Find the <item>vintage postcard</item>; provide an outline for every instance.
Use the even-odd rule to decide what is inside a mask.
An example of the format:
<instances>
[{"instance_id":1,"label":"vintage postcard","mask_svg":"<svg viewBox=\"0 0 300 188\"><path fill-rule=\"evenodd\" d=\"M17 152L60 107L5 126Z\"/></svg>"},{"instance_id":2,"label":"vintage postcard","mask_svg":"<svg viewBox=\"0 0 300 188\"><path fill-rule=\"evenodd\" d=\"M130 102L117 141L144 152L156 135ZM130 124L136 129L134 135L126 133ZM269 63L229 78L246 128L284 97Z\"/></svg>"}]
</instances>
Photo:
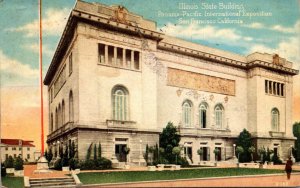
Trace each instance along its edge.
<instances>
[{"instance_id":1,"label":"vintage postcard","mask_svg":"<svg viewBox=\"0 0 300 188\"><path fill-rule=\"evenodd\" d=\"M0 0L0 38L1 144L1 185L8 187L73 187L86 186L95 187L108 186L115 187L122 186L195 187L300 186L300 32L300 2L296 0L256 0L252 1L242 0L158 0L146 1L124 0L25 0Z\"/></svg>"}]
</instances>

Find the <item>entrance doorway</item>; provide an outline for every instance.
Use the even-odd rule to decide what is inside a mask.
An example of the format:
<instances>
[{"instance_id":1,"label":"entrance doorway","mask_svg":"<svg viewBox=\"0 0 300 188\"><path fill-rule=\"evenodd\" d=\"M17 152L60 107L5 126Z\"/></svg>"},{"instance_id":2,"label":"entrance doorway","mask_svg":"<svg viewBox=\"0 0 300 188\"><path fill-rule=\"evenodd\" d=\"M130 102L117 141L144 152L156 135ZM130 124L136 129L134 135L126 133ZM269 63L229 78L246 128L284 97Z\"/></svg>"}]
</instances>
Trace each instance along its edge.
<instances>
[{"instance_id":1,"label":"entrance doorway","mask_svg":"<svg viewBox=\"0 0 300 188\"><path fill-rule=\"evenodd\" d=\"M216 153L215 154L215 160L217 161L221 161L222 157L221 159L222 151L221 147L216 147L214 148L220 152Z\"/></svg>"},{"instance_id":2,"label":"entrance doorway","mask_svg":"<svg viewBox=\"0 0 300 188\"><path fill-rule=\"evenodd\" d=\"M125 152L126 144L116 144L115 147L115 153L116 157L119 162L126 162L126 157Z\"/></svg>"},{"instance_id":3,"label":"entrance doorway","mask_svg":"<svg viewBox=\"0 0 300 188\"><path fill-rule=\"evenodd\" d=\"M205 161L209 161L210 160L209 151L210 153L209 148L210 147L202 147L203 152L202 156L202 160Z\"/></svg>"}]
</instances>

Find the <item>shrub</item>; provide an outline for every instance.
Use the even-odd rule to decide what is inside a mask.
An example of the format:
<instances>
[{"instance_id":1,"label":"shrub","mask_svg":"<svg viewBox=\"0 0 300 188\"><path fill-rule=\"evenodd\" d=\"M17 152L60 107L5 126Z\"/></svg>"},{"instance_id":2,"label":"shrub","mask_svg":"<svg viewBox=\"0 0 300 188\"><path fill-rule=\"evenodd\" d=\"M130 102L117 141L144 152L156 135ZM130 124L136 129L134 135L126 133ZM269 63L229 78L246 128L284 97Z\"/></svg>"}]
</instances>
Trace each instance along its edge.
<instances>
[{"instance_id":1,"label":"shrub","mask_svg":"<svg viewBox=\"0 0 300 188\"><path fill-rule=\"evenodd\" d=\"M24 169L23 166L23 159L22 161L21 157L17 157L14 162L14 169L17 170L23 170Z\"/></svg>"},{"instance_id":2,"label":"shrub","mask_svg":"<svg viewBox=\"0 0 300 188\"><path fill-rule=\"evenodd\" d=\"M62 170L62 159L57 159L54 163L54 169L57 170Z\"/></svg>"},{"instance_id":3,"label":"shrub","mask_svg":"<svg viewBox=\"0 0 300 188\"><path fill-rule=\"evenodd\" d=\"M5 177L6 175L6 169L4 165L4 163L2 163L1 166L1 177Z\"/></svg>"},{"instance_id":4,"label":"shrub","mask_svg":"<svg viewBox=\"0 0 300 188\"><path fill-rule=\"evenodd\" d=\"M14 168L14 161L12 156L10 156L5 160L4 164L6 168Z\"/></svg>"},{"instance_id":5,"label":"shrub","mask_svg":"<svg viewBox=\"0 0 300 188\"><path fill-rule=\"evenodd\" d=\"M73 158L69 160L69 165L71 170L74 170L80 168L80 164L78 160L78 159Z\"/></svg>"},{"instance_id":6,"label":"shrub","mask_svg":"<svg viewBox=\"0 0 300 188\"><path fill-rule=\"evenodd\" d=\"M83 161L81 164L81 169L86 170L91 170L95 169L96 165L95 166L95 161L90 159L89 160Z\"/></svg>"},{"instance_id":7,"label":"shrub","mask_svg":"<svg viewBox=\"0 0 300 188\"><path fill-rule=\"evenodd\" d=\"M110 169L112 166L112 162L108 159L103 157L99 159L98 159L96 163L98 169Z\"/></svg>"},{"instance_id":8,"label":"shrub","mask_svg":"<svg viewBox=\"0 0 300 188\"><path fill-rule=\"evenodd\" d=\"M282 164L283 163L279 158L279 157L275 152L272 158L272 162L274 162L274 164Z\"/></svg>"},{"instance_id":9,"label":"shrub","mask_svg":"<svg viewBox=\"0 0 300 188\"><path fill-rule=\"evenodd\" d=\"M252 137L250 133L245 129L243 129L242 133L241 131L236 141L236 145L242 147L244 151L240 154L239 158L240 162L250 162L251 160L251 156L249 152L249 149L252 145L253 147L252 138Z\"/></svg>"},{"instance_id":10,"label":"shrub","mask_svg":"<svg viewBox=\"0 0 300 188\"><path fill-rule=\"evenodd\" d=\"M183 166L181 167L185 167L189 166L189 164L186 158L187 157L178 157L177 162L177 164Z\"/></svg>"}]
</instances>

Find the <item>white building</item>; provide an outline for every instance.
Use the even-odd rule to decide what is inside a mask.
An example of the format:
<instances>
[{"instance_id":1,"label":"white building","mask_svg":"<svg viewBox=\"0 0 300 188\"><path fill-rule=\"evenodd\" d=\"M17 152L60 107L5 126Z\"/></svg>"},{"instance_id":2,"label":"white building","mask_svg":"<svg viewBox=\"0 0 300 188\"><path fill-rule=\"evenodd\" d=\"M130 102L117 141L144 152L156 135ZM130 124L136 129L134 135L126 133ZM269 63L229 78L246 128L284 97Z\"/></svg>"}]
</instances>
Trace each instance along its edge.
<instances>
[{"instance_id":1,"label":"white building","mask_svg":"<svg viewBox=\"0 0 300 188\"><path fill-rule=\"evenodd\" d=\"M165 35L157 31L155 22L145 19L138 15L128 12L124 7L116 6L109 7L98 3L88 3L81 1L77 1L68 21L44 81L48 87L49 97L49 133L47 142L52 149L57 150L59 145L65 145L73 140L76 144L79 158L84 159L88 148L91 143L101 143L104 157L112 158L116 156L119 161L123 161L122 150L125 146L129 146L131 150L129 157L132 164L140 161L141 155L145 150L145 145L154 145L158 142L159 134L169 121L173 122L177 126L182 137L180 142L185 148L186 153L195 164L200 160L197 151L200 147L204 148L203 160L215 160L213 149L218 148L222 150L217 160L225 160L233 157L233 143L240 132L245 128L251 132L256 148L264 147L274 149L282 159L286 159L294 142L292 131L292 104L293 76L298 74L298 70L292 69L292 63L276 54L254 53L247 56L243 56L193 43Z\"/></svg>"},{"instance_id":2,"label":"white building","mask_svg":"<svg viewBox=\"0 0 300 188\"><path fill-rule=\"evenodd\" d=\"M10 156L12 156L14 158L21 156L24 161L33 162L35 162L35 156L34 158L35 149L35 145L33 145L33 141L29 141L20 139L1 139L1 162L3 162Z\"/></svg>"}]
</instances>

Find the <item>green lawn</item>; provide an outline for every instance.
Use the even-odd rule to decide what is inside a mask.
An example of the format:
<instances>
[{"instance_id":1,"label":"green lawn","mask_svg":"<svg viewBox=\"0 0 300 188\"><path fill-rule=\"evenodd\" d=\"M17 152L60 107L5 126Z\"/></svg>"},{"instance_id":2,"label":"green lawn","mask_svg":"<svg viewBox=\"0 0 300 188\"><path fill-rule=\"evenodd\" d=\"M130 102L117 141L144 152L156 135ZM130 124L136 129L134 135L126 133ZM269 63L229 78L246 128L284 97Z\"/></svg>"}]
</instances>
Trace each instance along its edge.
<instances>
[{"instance_id":1,"label":"green lawn","mask_svg":"<svg viewBox=\"0 0 300 188\"><path fill-rule=\"evenodd\" d=\"M24 183L22 182L24 182L23 177L2 177L1 180L2 178L2 182L5 187L12 188L22 188L24 187Z\"/></svg>"},{"instance_id":2,"label":"green lawn","mask_svg":"<svg viewBox=\"0 0 300 188\"><path fill-rule=\"evenodd\" d=\"M82 173L78 174L79 178L83 184L95 184L107 183L130 182L142 181L163 180L182 179L199 178L212 177L235 176L250 175L267 174L271 174L282 173L285 171L281 170L258 169L242 168L209 168L205 169L188 169L176 171L153 171L155 172L147 171L134 171L130 172L128 171L120 172L116 172Z\"/></svg>"}]
</instances>

